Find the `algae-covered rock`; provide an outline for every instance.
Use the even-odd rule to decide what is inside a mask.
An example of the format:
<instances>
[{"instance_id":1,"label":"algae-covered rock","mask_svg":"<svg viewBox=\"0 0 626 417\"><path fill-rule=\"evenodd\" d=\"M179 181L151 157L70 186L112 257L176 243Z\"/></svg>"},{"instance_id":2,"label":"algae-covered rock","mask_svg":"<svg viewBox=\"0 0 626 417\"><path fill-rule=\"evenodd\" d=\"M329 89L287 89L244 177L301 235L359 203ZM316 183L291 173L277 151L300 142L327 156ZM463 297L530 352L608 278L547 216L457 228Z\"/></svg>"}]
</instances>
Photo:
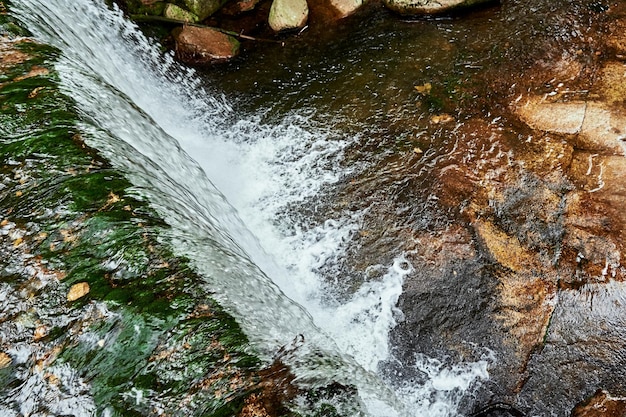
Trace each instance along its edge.
<instances>
[{"instance_id":1,"label":"algae-covered rock","mask_svg":"<svg viewBox=\"0 0 626 417\"><path fill-rule=\"evenodd\" d=\"M123 5L129 14L133 14L148 15L158 16L162 15L166 4L164 1L140 0L120 0Z\"/></svg>"},{"instance_id":2,"label":"algae-covered rock","mask_svg":"<svg viewBox=\"0 0 626 417\"><path fill-rule=\"evenodd\" d=\"M240 44L235 38L212 28L191 26L184 26L174 30L173 34L176 44L176 54L178 58L184 62L196 65L204 65L227 61L237 56L239 52Z\"/></svg>"},{"instance_id":3,"label":"algae-covered rock","mask_svg":"<svg viewBox=\"0 0 626 417\"><path fill-rule=\"evenodd\" d=\"M226 2L226 0L184 0L186 7L189 11L197 16L199 20L203 20L210 16L222 7Z\"/></svg>"},{"instance_id":4,"label":"algae-covered rock","mask_svg":"<svg viewBox=\"0 0 626 417\"><path fill-rule=\"evenodd\" d=\"M385 6L398 13L405 15L409 15L432 14L446 12L461 8L469 7L481 4L492 2L494 0L441 0L437 1L429 0L384 0Z\"/></svg>"},{"instance_id":5,"label":"algae-covered rock","mask_svg":"<svg viewBox=\"0 0 626 417\"><path fill-rule=\"evenodd\" d=\"M572 412L572 417L620 417L626 415L626 398L613 396L608 392L604 390L598 390L593 396L583 403L579 404Z\"/></svg>"},{"instance_id":6,"label":"algae-covered rock","mask_svg":"<svg viewBox=\"0 0 626 417\"><path fill-rule=\"evenodd\" d=\"M170 19L192 23L199 22L199 17L193 13L178 6L174 4L168 3L165 8L163 12L163 16Z\"/></svg>"},{"instance_id":7,"label":"algae-covered rock","mask_svg":"<svg viewBox=\"0 0 626 417\"><path fill-rule=\"evenodd\" d=\"M274 0L271 7L269 17L269 24L272 29L277 32L303 28L308 20L309 9L306 0Z\"/></svg>"}]
</instances>

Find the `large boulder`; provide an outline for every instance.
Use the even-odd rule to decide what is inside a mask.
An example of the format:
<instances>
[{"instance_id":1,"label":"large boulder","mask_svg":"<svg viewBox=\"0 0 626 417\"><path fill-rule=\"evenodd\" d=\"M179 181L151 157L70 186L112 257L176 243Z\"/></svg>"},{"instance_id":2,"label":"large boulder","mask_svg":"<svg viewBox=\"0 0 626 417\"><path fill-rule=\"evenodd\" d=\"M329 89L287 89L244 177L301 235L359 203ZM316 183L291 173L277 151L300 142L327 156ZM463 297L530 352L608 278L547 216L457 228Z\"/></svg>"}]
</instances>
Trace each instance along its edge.
<instances>
[{"instance_id":1,"label":"large boulder","mask_svg":"<svg viewBox=\"0 0 626 417\"><path fill-rule=\"evenodd\" d=\"M210 16L222 7L227 0L184 0L185 5L188 10L199 18L200 22Z\"/></svg>"},{"instance_id":2,"label":"large boulder","mask_svg":"<svg viewBox=\"0 0 626 417\"><path fill-rule=\"evenodd\" d=\"M398 13L405 15L416 15L441 13L460 8L468 7L485 3L493 2L493 0L440 0L436 1L432 0L384 0L385 6Z\"/></svg>"},{"instance_id":3,"label":"large boulder","mask_svg":"<svg viewBox=\"0 0 626 417\"><path fill-rule=\"evenodd\" d=\"M217 30L210 28L185 25L172 31L176 44L176 55L181 61L195 65L206 65L230 60L238 55L240 46L239 42L234 38Z\"/></svg>"},{"instance_id":4,"label":"large boulder","mask_svg":"<svg viewBox=\"0 0 626 417\"><path fill-rule=\"evenodd\" d=\"M309 10L306 0L274 0L271 6L269 17L269 25L274 31L278 32L303 28L305 26L308 19Z\"/></svg>"}]
</instances>

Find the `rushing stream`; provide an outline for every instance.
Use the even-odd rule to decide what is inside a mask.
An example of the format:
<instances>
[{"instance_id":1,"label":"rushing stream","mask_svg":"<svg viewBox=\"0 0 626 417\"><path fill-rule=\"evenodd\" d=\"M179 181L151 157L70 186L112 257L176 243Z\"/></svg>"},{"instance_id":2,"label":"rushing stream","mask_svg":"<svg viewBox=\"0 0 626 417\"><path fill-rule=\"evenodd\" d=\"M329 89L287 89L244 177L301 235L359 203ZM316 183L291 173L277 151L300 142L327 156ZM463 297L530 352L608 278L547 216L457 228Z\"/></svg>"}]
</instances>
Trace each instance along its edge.
<instances>
[{"instance_id":1,"label":"rushing stream","mask_svg":"<svg viewBox=\"0 0 626 417\"><path fill-rule=\"evenodd\" d=\"M402 313L395 307L402 290L403 278L415 268L402 252L391 254L388 264L369 264L366 274L376 271L377 279L360 278L361 285L348 296L337 296L319 271L340 263L363 221L365 209L344 211L326 219L308 219L296 212L286 215L293 208L324 196L325 189L366 168L368 163L345 164L345 150L362 138L319 123L320 115L298 109L268 123L261 114L237 112L219 88L202 85L199 75L179 65L162 53L116 10L109 9L101 0L20 0L13 3L11 10L40 41L58 48L62 54L56 66L65 92L76 102L81 115L85 142L99 150L131 179L137 191L171 226L175 252L189 258L218 301L235 316L256 349L269 359L282 347L303 336L304 343L288 361L301 383L315 385L334 380L357 387L368 413L375 416L410 415L453 416L460 396L477 380L488 378L486 361L462 364L444 364L424 356L416 366L428 377L419 384L404 384L394 381L392 390L378 373L381 361L391 361L388 333Z\"/></svg>"},{"instance_id":2,"label":"rushing stream","mask_svg":"<svg viewBox=\"0 0 626 417\"><path fill-rule=\"evenodd\" d=\"M46 233L37 230L37 219L54 223L70 212L62 198L56 206L23 215L33 232L19 232L19 222L8 221L14 207L4 209L0 237L9 241L0 290L0 302L14 310L15 319L0 319L0 364L0 379L7 371L1 360L16 368L8 400L0 400L0 412L27 415L54 396L59 377L66 390L44 415L93 415L98 406L106 417L132 403L141 416L192 405L199 416L204 408L189 398L200 392L208 403L227 392L241 402L243 379L219 349L226 339L248 367L258 357L270 371L277 362L286 364L304 390L341 386L335 406L350 401L350 415L451 417L469 414L485 401L505 399L533 410L569 410L600 387L611 387L611 360L602 368L605 385L590 380L584 388L553 388L540 400L545 384L578 384L577 368L563 382L546 353L570 361L559 342L568 334L568 311L559 303L576 298L580 283L622 274L619 251L605 228L591 228L600 212L576 213L578 202L605 187L577 185L576 164L583 160L590 182L600 150L569 143L572 138L538 133L509 114L524 95L562 98L564 102L587 99L587 76L601 55L585 19L608 10L598 2L505 2L503 6L478 10L467 19L456 16L408 21L377 11L366 24L338 24L334 30L257 49L246 58L205 73L182 66L104 0L12 0L8 9L39 41L60 51L54 61L62 92L74 103L79 120L72 141L92 147L129 180L133 188L94 202L70 224ZM48 342L46 329L28 308L31 296L17 284L21 263L45 278L35 292L64 280L66 275L39 268L45 263L19 249L30 235L44 251L94 254L104 290L91 283L95 301L66 311L65 292L49 315L40 301L41 316L69 335L60 346L46 346L50 355L28 368L32 354L18 332L23 326L34 331L34 342ZM154 237L191 265L196 280L191 285L141 272L146 265L158 264L156 254L126 255L123 241L98 249L116 228L98 218L121 199L139 199L168 224L157 232L140 231L145 213L126 204L118 211L134 216L115 224L140 240ZM8 187L29 186L27 166L53 158L40 151L22 162L6 157L2 184L8 204L28 193ZM215 316L206 300L213 299L236 320L253 349L234 336L205 340ZM102 175L88 181L120 182L96 156L81 173ZM40 194L49 193L77 172L73 168L40 186ZM71 283L83 280L81 258L68 256ZM37 368L67 347L72 360L54 362L52 373ZM216 370L196 369L201 360L215 353L224 366ZM144 279L137 294L124 293L124 283L139 275ZM20 145L30 132L3 139L2 146ZM525 69L537 80L534 90L520 80ZM79 229L91 248L71 247L77 238ZM97 377L110 366L120 366L120 375ZM591 322L580 337L584 357ZM46 90L39 86L25 93L29 100ZM544 75L551 60L561 73ZM169 388L158 391L161 372ZM229 389L214 388L228 379ZM515 399L525 383L531 388ZM81 307L87 318L75 319ZM126 311L142 312L138 320ZM118 365L110 357L125 357Z\"/></svg>"}]
</instances>

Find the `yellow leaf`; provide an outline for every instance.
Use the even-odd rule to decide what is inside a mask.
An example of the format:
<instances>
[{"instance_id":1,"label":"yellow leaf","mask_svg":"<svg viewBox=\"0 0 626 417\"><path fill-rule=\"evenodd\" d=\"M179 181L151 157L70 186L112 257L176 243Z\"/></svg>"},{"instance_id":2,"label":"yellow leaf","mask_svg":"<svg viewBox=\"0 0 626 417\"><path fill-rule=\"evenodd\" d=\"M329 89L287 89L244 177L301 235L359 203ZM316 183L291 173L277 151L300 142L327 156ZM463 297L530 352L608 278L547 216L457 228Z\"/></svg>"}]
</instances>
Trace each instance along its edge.
<instances>
[{"instance_id":1,"label":"yellow leaf","mask_svg":"<svg viewBox=\"0 0 626 417\"><path fill-rule=\"evenodd\" d=\"M6 368L7 367L12 363L12 359L9 355L4 352L0 352L0 369Z\"/></svg>"},{"instance_id":2,"label":"yellow leaf","mask_svg":"<svg viewBox=\"0 0 626 417\"><path fill-rule=\"evenodd\" d=\"M436 115L431 117L430 119L431 123L436 124L441 124L448 123L454 121L454 117L448 114L439 114L441 115Z\"/></svg>"},{"instance_id":3,"label":"yellow leaf","mask_svg":"<svg viewBox=\"0 0 626 417\"><path fill-rule=\"evenodd\" d=\"M418 93L426 95L429 94L432 88L432 84L428 82L422 85L416 86L414 87Z\"/></svg>"},{"instance_id":4,"label":"yellow leaf","mask_svg":"<svg viewBox=\"0 0 626 417\"><path fill-rule=\"evenodd\" d=\"M67 295L67 300L71 302L79 299L88 294L90 290L89 284L86 282L81 282L71 286L69 291Z\"/></svg>"},{"instance_id":5,"label":"yellow leaf","mask_svg":"<svg viewBox=\"0 0 626 417\"><path fill-rule=\"evenodd\" d=\"M23 241L23 238L20 237L20 238L15 239L13 243L14 247L16 247L20 245Z\"/></svg>"},{"instance_id":6,"label":"yellow leaf","mask_svg":"<svg viewBox=\"0 0 626 417\"><path fill-rule=\"evenodd\" d=\"M120 197L115 194L111 192L109 194L109 198L107 202L107 206L108 205L119 202L120 201Z\"/></svg>"},{"instance_id":7,"label":"yellow leaf","mask_svg":"<svg viewBox=\"0 0 626 417\"><path fill-rule=\"evenodd\" d=\"M23 194L23 192L21 191L16 191L15 194L16 197L21 197Z\"/></svg>"},{"instance_id":8,"label":"yellow leaf","mask_svg":"<svg viewBox=\"0 0 626 417\"><path fill-rule=\"evenodd\" d=\"M48 333L47 328L44 326L39 326L35 329L34 334L34 340L36 341L41 339L47 335Z\"/></svg>"},{"instance_id":9,"label":"yellow leaf","mask_svg":"<svg viewBox=\"0 0 626 417\"><path fill-rule=\"evenodd\" d=\"M37 96L39 92L45 88L46 87L41 86L36 88L29 93L28 98L32 98L31 99Z\"/></svg>"}]
</instances>

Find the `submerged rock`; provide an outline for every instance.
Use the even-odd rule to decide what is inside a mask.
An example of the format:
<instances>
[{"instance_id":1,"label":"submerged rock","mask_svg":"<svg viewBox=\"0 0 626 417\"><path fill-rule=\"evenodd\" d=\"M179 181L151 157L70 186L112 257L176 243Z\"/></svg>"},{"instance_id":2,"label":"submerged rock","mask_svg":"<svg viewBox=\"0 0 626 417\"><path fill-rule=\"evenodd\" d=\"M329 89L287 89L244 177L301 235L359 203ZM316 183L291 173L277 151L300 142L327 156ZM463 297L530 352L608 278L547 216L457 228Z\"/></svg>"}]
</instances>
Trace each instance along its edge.
<instances>
[{"instance_id":1,"label":"submerged rock","mask_svg":"<svg viewBox=\"0 0 626 417\"><path fill-rule=\"evenodd\" d=\"M412 15L431 14L447 12L455 9L468 7L491 2L494 0L441 0L437 1L427 0L384 0L385 6L398 13L405 15Z\"/></svg>"},{"instance_id":2,"label":"submerged rock","mask_svg":"<svg viewBox=\"0 0 626 417\"><path fill-rule=\"evenodd\" d=\"M309 10L306 0L274 0L271 7L269 17L269 26L276 32L280 32L290 30L303 28L305 26L308 19Z\"/></svg>"},{"instance_id":3,"label":"submerged rock","mask_svg":"<svg viewBox=\"0 0 626 417\"><path fill-rule=\"evenodd\" d=\"M164 9L163 16L169 19L171 19L190 23L194 23L199 21L199 17L191 12L184 9L174 4L168 3Z\"/></svg>"},{"instance_id":4,"label":"submerged rock","mask_svg":"<svg viewBox=\"0 0 626 417\"><path fill-rule=\"evenodd\" d=\"M599 390L589 399L575 408L572 414L572 417L621 417L626 415L626 398L610 396L610 393L603 390Z\"/></svg>"},{"instance_id":5,"label":"submerged rock","mask_svg":"<svg viewBox=\"0 0 626 417\"><path fill-rule=\"evenodd\" d=\"M237 56L239 52L240 43L234 38L213 28L192 26L186 25L174 30L173 34L176 44L176 54L179 59L184 62L195 65L205 65L227 61Z\"/></svg>"},{"instance_id":6,"label":"submerged rock","mask_svg":"<svg viewBox=\"0 0 626 417\"><path fill-rule=\"evenodd\" d=\"M185 5L189 11L197 16L200 21L205 19L213 14L223 6L226 1L224 0L184 0Z\"/></svg>"}]
</instances>

